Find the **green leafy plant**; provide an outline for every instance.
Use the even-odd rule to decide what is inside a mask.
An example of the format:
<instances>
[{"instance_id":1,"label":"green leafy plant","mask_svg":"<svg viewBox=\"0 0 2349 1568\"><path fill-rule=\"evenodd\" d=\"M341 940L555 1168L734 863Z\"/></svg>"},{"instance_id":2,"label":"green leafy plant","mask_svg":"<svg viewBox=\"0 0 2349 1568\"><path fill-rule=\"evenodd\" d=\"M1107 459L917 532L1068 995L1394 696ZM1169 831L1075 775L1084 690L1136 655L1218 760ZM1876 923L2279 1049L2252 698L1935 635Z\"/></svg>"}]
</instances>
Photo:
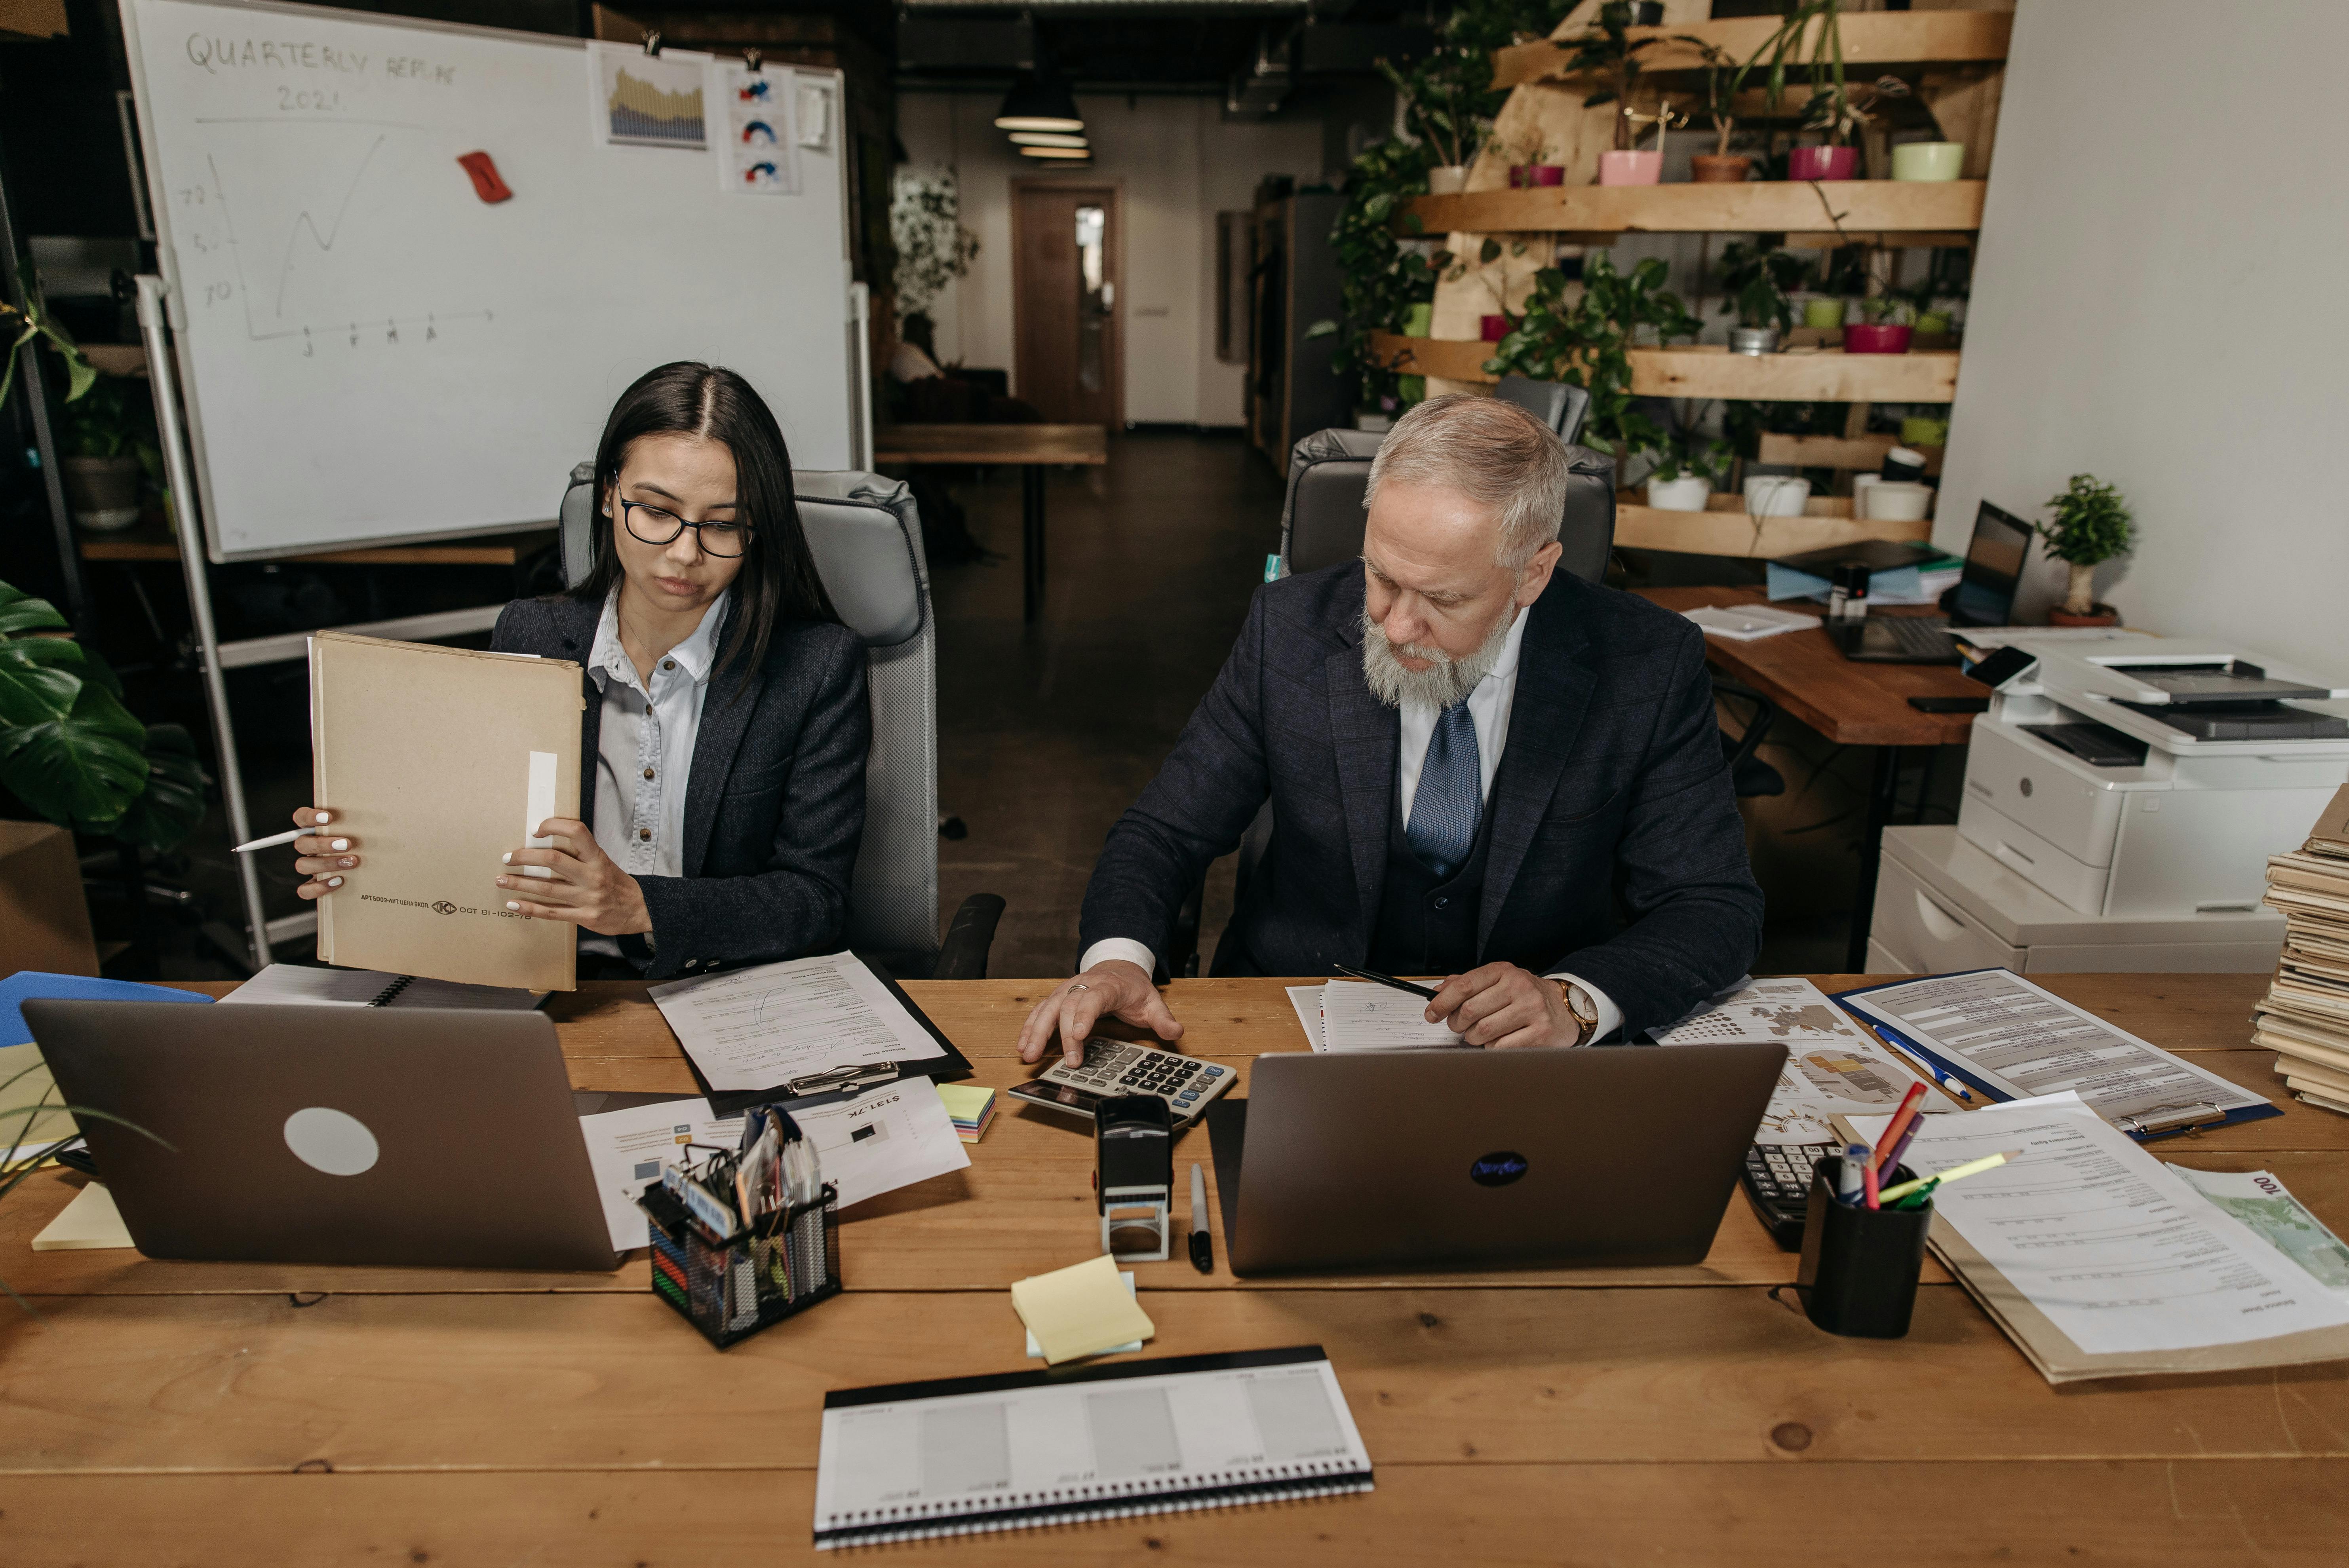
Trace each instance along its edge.
<instances>
[{"instance_id":1,"label":"green leafy plant","mask_svg":"<svg viewBox=\"0 0 2349 1568\"><path fill-rule=\"evenodd\" d=\"M71 404L85 396L97 380L98 372L82 353L68 332L49 318L36 298L30 300L23 310L0 302L0 333L11 333L5 366L0 366L0 403L4 403L12 388L21 352L36 338L45 340L65 363L69 381L65 401ZM28 257L20 262L20 276L31 277L35 269Z\"/></svg>"},{"instance_id":2,"label":"green leafy plant","mask_svg":"<svg viewBox=\"0 0 2349 1568\"><path fill-rule=\"evenodd\" d=\"M1643 332L1660 343L1695 335L1702 325L1665 285L1669 269L1661 258L1644 258L1628 273L1619 272L1604 254L1587 258L1579 292L1560 269L1547 267L1536 273L1524 315L1496 346L1485 369L1495 376L1512 373L1584 387L1592 397L1580 442L1621 459L1644 449L1664 447L1668 433L1637 406L1628 350Z\"/></svg>"},{"instance_id":3,"label":"green leafy plant","mask_svg":"<svg viewBox=\"0 0 2349 1568\"><path fill-rule=\"evenodd\" d=\"M62 428L62 456L92 458L134 457L149 479L160 482L161 464L150 401L136 386L117 377L101 377L82 398L68 404Z\"/></svg>"},{"instance_id":4,"label":"green leafy plant","mask_svg":"<svg viewBox=\"0 0 2349 1568\"><path fill-rule=\"evenodd\" d=\"M1738 457L1733 446L1727 440L1703 437L1696 431L1685 429L1672 432L1661 446L1649 449L1646 454L1653 464L1646 478L1668 481L1690 475L1702 477L1716 490L1723 486Z\"/></svg>"},{"instance_id":5,"label":"green leafy plant","mask_svg":"<svg viewBox=\"0 0 2349 1568\"><path fill-rule=\"evenodd\" d=\"M1371 350L1371 333L1401 331L1410 306L1432 302L1439 273L1449 256L1398 236L1396 219L1400 206L1413 195L1426 193L1426 170L1446 154L1432 142L1391 139L1367 149L1355 161L1347 180L1347 201L1332 229L1331 242L1340 274L1341 321L1315 322L1308 330L1308 337L1343 332L1347 335L1333 365L1339 374L1355 378L1358 407L1373 407L1400 394L1399 377ZM1414 238L1421 228L1417 217L1408 217L1402 225Z\"/></svg>"},{"instance_id":6,"label":"green leafy plant","mask_svg":"<svg viewBox=\"0 0 2349 1568\"><path fill-rule=\"evenodd\" d=\"M1719 284L1724 295L1721 315L1735 315L1741 325L1758 328L1775 325L1782 331L1791 328L1795 312L1790 294L1803 287L1812 273L1809 261L1795 252L1737 240L1723 247Z\"/></svg>"},{"instance_id":7,"label":"green leafy plant","mask_svg":"<svg viewBox=\"0 0 2349 1568\"><path fill-rule=\"evenodd\" d=\"M2053 515L2048 522L2033 524L2051 555L2068 563L2069 579L2064 610L2077 616L2095 614L2093 573L2095 566L2129 552L2135 541L2134 517L2116 488L2088 474L2073 475L2066 490L2051 498L2046 505Z\"/></svg>"},{"instance_id":8,"label":"green leafy plant","mask_svg":"<svg viewBox=\"0 0 2349 1568\"><path fill-rule=\"evenodd\" d=\"M1577 47L1563 67L1569 74L1596 76L1600 83L1582 100L1586 108L1609 103L1628 106L1641 67L1639 56L1663 40L1656 35L1632 41L1628 36L1635 9L1630 0L1605 0L1587 28L1575 40ZM1630 150L1633 145L1631 122L1619 112L1614 117L1614 146L1617 150Z\"/></svg>"},{"instance_id":9,"label":"green leafy plant","mask_svg":"<svg viewBox=\"0 0 2349 1568\"><path fill-rule=\"evenodd\" d=\"M0 582L0 782L45 819L79 831L112 836L150 851L169 851L186 840L202 818L204 778L191 738L177 725L143 726L123 707L121 683L98 654L60 634L67 624L52 604Z\"/></svg>"},{"instance_id":10,"label":"green leafy plant","mask_svg":"<svg viewBox=\"0 0 2349 1568\"><path fill-rule=\"evenodd\" d=\"M925 313L950 283L966 275L980 247L978 236L960 222L958 182L952 170L930 174L900 168L893 177L889 216L892 240L897 253L894 279L900 317Z\"/></svg>"},{"instance_id":11,"label":"green leafy plant","mask_svg":"<svg viewBox=\"0 0 2349 1568\"><path fill-rule=\"evenodd\" d=\"M46 1160L51 1137L36 1137L34 1130L45 1116L59 1112L79 1119L101 1119L124 1126L168 1149L177 1149L149 1130L117 1115L89 1108L49 1103L54 1085L36 1102L0 1113L0 1201L4 1201L38 1169ZM31 1074L47 1070L38 1062L0 1082L0 1095ZM1 1280L0 1287L27 1313L39 1315L28 1301Z\"/></svg>"},{"instance_id":12,"label":"green leafy plant","mask_svg":"<svg viewBox=\"0 0 2349 1568\"><path fill-rule=\"evenodd\" d=\"M1715 156L1728 156L1735 127L1736 100L1756 62L1754 58L1740 63L1713 42L1684 36L1677 40L1696 46L1706 61L1704 107L1716 132Z\"/></svg>"},{"instance_id":13,"label":"green leafy plant","mask_svg":"<svg viewBox=\"0 0 2349 1568\"><path fill-rule=\"evenodd\" d=\"M1913 325L1917 313L1914 304L1905 294L1888 292L1868 296L1860 301L1860 310L1865 320L1871 325Z\"/></svg>"}]
</instances>

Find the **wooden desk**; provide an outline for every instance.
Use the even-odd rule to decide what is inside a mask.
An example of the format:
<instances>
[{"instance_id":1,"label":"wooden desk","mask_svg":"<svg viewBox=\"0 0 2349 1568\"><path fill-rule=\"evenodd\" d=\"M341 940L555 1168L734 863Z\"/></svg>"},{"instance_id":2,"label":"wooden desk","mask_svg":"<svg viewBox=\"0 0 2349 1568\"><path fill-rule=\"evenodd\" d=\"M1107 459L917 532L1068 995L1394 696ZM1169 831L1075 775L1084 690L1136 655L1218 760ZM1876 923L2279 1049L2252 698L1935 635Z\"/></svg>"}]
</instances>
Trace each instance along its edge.
<instances>
[{"instance_id":1,"label":"wooden desk","mask_svg":"<svg viewBox=\"0 0 2349 1568\"><path fill-rule=\"evenodd\" d=\"M1875 762L1864 824L1858 885L1846 962L1854 972L1864 968L1884 830L1894 810L1904 748L1965 744L1971 733L1971 714L1924 714L1908 705L1910 696L1983 697L1987 691L1958 672L1956 666L1853 662L1844 657L1824 630L1787 633L1747 642L1707 636L1707 664L1723 675L1754 689L1835 744L1874 748ZM1641 595L1672 611L1766 603L1766 594L1759 589L1723 586L1644 589ZM1889 607L1878 614L1930 614L1934 611L1922 607Z\"/></svg>"},{"instance_id":2,"label":"wooden desk","mask_svg":"<svg viewBox=\"0 0 2349 1568\"><path fill-rule=\"evenodd\" d=\"M876 431L874 466L936 464L1018 464L1022 472L1022 620L1033 623L1039 612L1046 571L1045 468L1059 465L1101 466L1106 463L1106 427L1091 425L1019 424L1013 425L895 425Z\"/></svg>"},{"instance_id":3,"label":"wooden desk","mask_svg":"<svg viewBox=\"0 0 2349 1568\"><path fill-rule=\"evenodd\" d=\"M0 1207L0 1271L40 1309L38 1322L0 1303L0 1536L10 1568L100 1563L764 1563L814 1559L809 1542L822 1392L859 1384L1023 1367L1009 1281L1094 1250L1090 1141L1071 1124L1026 1109L1000 1111L967 1171L874 1200L843 1227L848 1295L720 1355L649 1295L642 1255L614 1276L155 1263L124 1252L31 1254L26 1245L76 1185L49 1172ZM1247 1283L1205 1275L1180 1261L1136 1265L1159 1355L1312 1342L1327 1346L1379 1471L1373 1495L1039 1531L895 1550L988 1563L1135 1561L1232 1565L1736 1562L1804 1568L1899 1517L1940 1522L1900 1532L1906 1562L2338 1563L2349 1518L2349 1367L2050 1387L1947 1276L1930 1267L1910 1336L1897 1343L1833 1339L1766 1295L1795 1271L1733 1197L1712 1255L1698 1267ZM2049 987L2285 1105L2282 1117L2161 1144L2162 1157L2209 1169L2271 1169L2327 1223L2349 1229L2349 1121L2289 1100L2244 1024L2261 976L2054 975ZM686 1088L683 1064L637 985L592 985L552 1008L581 1088ZM1303 1045L1278 981L1189 980L1169 992L1195 1053L1235 1064ZM1043 983L999 981L907 986L995 1087L1019 1081L1015 1028ZM1177 1161L1207 1160L1204 1135L1189 1134Z\"/></svg>"}]
</instances>

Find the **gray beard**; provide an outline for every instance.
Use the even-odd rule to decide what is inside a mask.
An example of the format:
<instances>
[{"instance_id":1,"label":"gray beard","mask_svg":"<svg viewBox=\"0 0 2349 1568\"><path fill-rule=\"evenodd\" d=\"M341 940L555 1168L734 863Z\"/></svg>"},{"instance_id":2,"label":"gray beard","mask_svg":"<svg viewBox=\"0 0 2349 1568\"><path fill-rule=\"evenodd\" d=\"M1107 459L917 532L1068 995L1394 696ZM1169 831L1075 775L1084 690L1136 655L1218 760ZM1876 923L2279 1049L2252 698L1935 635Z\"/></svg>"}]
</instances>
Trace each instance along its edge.
<instances>
[{"instance_id":1,"label":"gray beard","mask_svg":"<svg viewBox=\"0 0 2349 1568\"><path fill-rule=\"evenodd\" d=\"M1413 645L1398 651L1365 608L1361 618L1363 670L1371 693L1386 707L1399 707L1405 702L1423 702L1441 711L1465 698L1498 662L1517 611L1513 610L1473 655L1456 659L1436 647ZM1428 669L1414 671L1403 666L1397 654L1433 661Z\"/></svg>"}]
</instances>

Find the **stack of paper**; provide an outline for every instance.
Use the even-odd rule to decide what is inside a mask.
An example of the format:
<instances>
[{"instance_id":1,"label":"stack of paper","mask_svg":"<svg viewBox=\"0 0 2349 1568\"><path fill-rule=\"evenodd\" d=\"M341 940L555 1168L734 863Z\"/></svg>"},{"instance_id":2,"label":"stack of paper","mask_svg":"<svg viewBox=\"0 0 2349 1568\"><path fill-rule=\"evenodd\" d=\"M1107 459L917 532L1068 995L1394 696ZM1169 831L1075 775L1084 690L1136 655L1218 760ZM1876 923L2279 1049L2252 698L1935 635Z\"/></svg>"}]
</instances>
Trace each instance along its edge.
<instances>
[{"instance_id":1,"label":"stack of paper","mask_svg":"<svg viewBox=\"0 0 2349 1568\"><path fill-rule=\"evenodd\" d=\"M997 1096L994 1089L976 1086L957 1084L939 1084L938 1092L950 1117L957 1137L966 1144L974 1144L979 1141L995 1111Z\"/></svg>"},{"instance_id":2,"label":"stack of paper","mask_svg":"<svg viewBox=\"0 0 2349 1568\"><path fill-rule=\"evenodd\" d=\"M1764 605L1735 605L1721 607L1702 607L1683 612L1683 616L1704 630L1705 634L1735 641L1755 640L1785 632L1816 628L1821 621L1816 614Z\"/></svg>"},{"instance_id":3,"label":"stack of paper","mask_svg":"<svg viewBox=\"0 0 2349 1568\"><path fill-rule=\"evenodd\" d=\"M1015 1282L1011 1288L1013 1305L1037 1342L1047 1365L1115 1349L1154 1336L1154 1326L1122 1279L1113 1259L1105 1253L1075 1265Z\"/></svg>"},{"instance_id":4,"label":"stack of paper","mask_svg":"<svg viewBox=\"0 0 2349 1568\"><path fill-rule=\"evenodd\" d=\"M2002 1167L1937 1190L1930 1241L1932 1250L2049 1381L2265 1367L2349 1357L2349 1304L2296 1259L2200 1189L2148 1155L2068 1091L1930 1120L1910 1146L1903 1162L1927 1176L1995 1151L2023 1151ZM1844 1125L1862 1140L1879 1137L1889 1118L1849 1118Z\"/></svg>"},{"instance_id":5,"label":"stack of paper","mask_svg":"<svg viewBox=\"0 0 2349 1568\"><path fill-rule=\"evenodd\" d=\"M2274 1066L2301 1101L2349 1114L2349 786L2344 786L2328 806L2302 851L2271 857L2265 903L2286 915L2286 939L2272 984L2254 1011L2254 1043L2280 1053Z\"/></svg>"},{"instance_id":6,"label":"stack of paper","mask_svg":"<svg viewBox=\"0 0 2349 1568\"><path fill-rule=\"evenodd\" d=\"M1355 981L1332 981L1323 985L1288 987L1288 995L1312 1048L1318 1052L1457 1047L1464 1042L1445 1023L1428 1024L1425 1017L1426 998L1383 985Z\"/></svg>"}]
</instances>

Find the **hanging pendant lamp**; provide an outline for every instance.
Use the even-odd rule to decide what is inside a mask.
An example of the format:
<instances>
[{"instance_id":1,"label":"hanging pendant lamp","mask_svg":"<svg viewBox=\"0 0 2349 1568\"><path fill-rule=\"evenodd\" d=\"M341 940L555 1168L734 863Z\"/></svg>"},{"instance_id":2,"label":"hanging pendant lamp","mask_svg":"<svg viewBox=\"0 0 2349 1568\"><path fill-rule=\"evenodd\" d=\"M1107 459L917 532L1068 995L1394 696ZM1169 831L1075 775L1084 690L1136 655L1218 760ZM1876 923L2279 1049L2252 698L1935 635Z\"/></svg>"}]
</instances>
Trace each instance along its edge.
<instances>
[{"instance_id":1,"label":"hanging pendant lamp","mask_svg":"<svg viewBox=\"0 0 2349 1568\"><path fill-rule=\"evenodd\" d=\"M1019 81L1008 93L994 121L997 128L1008 131L1076 133L1083 129L1083 122L1071 94L1064 82L1038 76Z\"/></svg>"}]
</instances>

